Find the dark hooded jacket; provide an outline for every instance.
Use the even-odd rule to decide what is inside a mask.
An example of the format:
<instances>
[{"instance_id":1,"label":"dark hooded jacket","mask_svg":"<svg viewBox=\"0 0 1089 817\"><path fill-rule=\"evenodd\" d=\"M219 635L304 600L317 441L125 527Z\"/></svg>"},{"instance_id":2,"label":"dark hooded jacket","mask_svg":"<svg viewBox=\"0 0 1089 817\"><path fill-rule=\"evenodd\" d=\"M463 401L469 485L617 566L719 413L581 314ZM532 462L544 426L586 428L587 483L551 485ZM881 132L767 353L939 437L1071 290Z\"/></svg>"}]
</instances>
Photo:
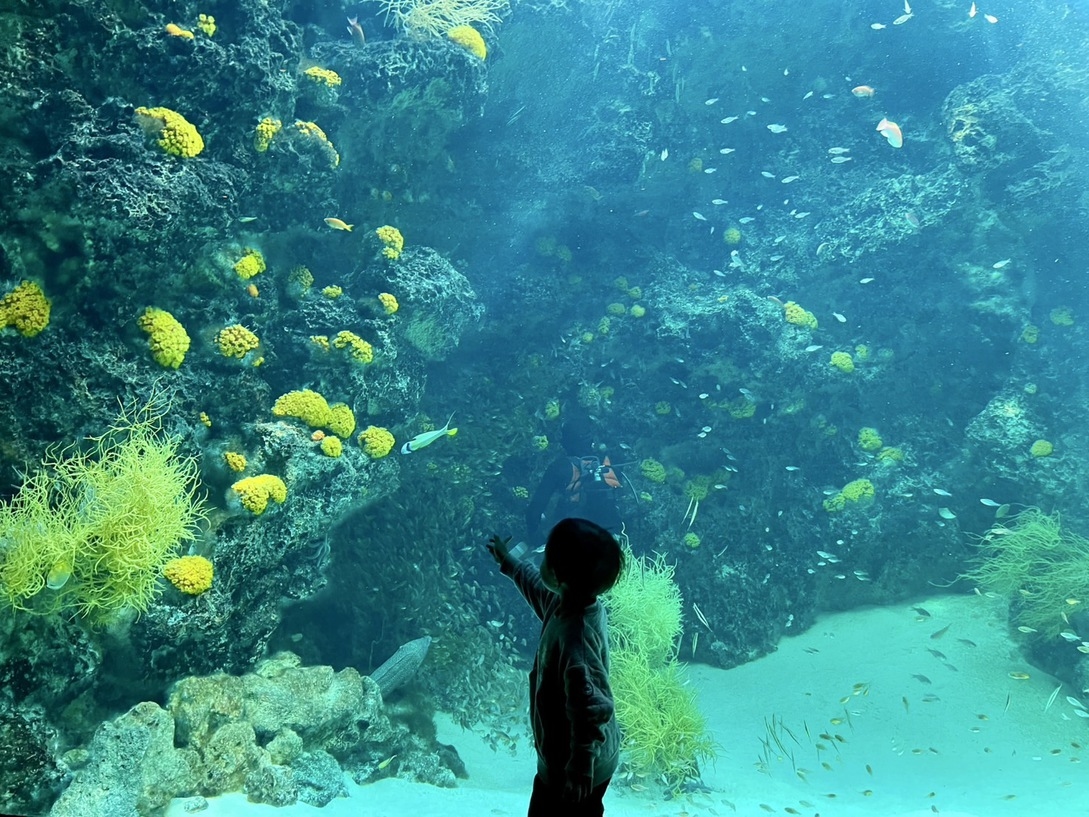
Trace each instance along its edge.
<instances>
[{"instance_id":1,"label":"dark hooded jacket","mask_svg":"<svg viewBox=\"0 0 1089 817\"><path fill-rule=\"evenodd\" d=\"M538 761L538 773L549 786L561 786L568 777L592 777L595 788L609 780L617 768L620 737L609 680L608 642L606 612L599 601L573 609L563 604L560 596L545 585L535 565L508 557L501 566L501 571L511 578L542 623L541 637L530 676L530 712Z\"/></svg>"}]
</instances>

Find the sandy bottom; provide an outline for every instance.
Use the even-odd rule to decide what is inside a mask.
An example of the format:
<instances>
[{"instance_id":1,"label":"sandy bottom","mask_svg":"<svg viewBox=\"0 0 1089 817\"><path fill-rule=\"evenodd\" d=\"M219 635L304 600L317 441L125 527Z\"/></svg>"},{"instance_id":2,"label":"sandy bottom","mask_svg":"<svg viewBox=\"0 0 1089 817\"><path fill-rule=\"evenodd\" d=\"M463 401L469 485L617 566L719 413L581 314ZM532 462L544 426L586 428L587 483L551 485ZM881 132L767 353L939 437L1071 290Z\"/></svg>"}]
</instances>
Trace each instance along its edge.
<instances>
[{"instance_id":1,"label":"sandy bottom","mask_svg":"<svg viewBox=\"0 0 1089 817\"><path fill-rule=\"evenodd\" d=\"M612 817L671 815L693 817L776 814L908 817L934 814L987 817L1014 815L1089 814L1089 719L1079 718L1065 696L1080 692L1063 687L1048 708L1057 680L1025 664L1007 633L1003 606L975 596L933 598L917 602L932 615L922 621L908 604L827 616L807 632L782 642L777 653L729 671L694 664L689 672L719 749L716 763L703 771L709 791L672 801L620 788L607 793L606 812ZM323 817L439 817L458 815L513 817L525 814L535 763L532 750L524 745L516 756L493 752L472 734L443 721L438 738L456 746L471 775L456 789L443 789L391 779L362 787L348 783L350 795L320 810ZM211 799L208 817L278 814L283 817L318 814L318 809L303 805L282 809L248 803L241 794ZM786 751L775 745L762 763L769 726ZM174 802L166 817L182 817L181 801ZM1028 680L1013 679L1009 673L1028 673Z\"/></svg>"}]
</instances>

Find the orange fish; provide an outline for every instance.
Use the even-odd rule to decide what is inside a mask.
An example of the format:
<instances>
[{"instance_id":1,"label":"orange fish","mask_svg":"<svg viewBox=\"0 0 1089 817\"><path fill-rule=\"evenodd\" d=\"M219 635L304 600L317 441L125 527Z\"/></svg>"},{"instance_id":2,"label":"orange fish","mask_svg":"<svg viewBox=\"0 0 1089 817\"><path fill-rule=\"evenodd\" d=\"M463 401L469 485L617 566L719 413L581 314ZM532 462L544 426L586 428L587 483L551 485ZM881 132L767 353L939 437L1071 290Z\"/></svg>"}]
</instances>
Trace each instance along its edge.
<instances>
[{"instance_id":1,"label":"orange fish","mask_svg":"<svg viewBox=\"0 0 1089 817\"><path fill-rule=\"evenodd\" d=\"M331 228L337 230L348 231L352 231L353 226L336 217L330 217L324 219L325 224Z\"/></svg>"},{"instance_id":2,"label":"orange fish","mask_svg":"<svg viewBox=\"0 0 1089 817\"><path fill-rule=\"evenodd\" d=\"M896 123L884 117L877 125L876 130L883 135L891 146L895 148L901 148L903 145L903 135L900 126Z\"/></svg>"},{"instance_id":3,"label":"orange fish","mask_svg":"<svg viewBox=\"0 0 1089 817\"><path fill-rule=\"evenodd\" d=\"M856 98L869 98L874 96L876 90L872 87L867 85L860 85L853 88L851 92Z\"/></svg>"}]
</instances>

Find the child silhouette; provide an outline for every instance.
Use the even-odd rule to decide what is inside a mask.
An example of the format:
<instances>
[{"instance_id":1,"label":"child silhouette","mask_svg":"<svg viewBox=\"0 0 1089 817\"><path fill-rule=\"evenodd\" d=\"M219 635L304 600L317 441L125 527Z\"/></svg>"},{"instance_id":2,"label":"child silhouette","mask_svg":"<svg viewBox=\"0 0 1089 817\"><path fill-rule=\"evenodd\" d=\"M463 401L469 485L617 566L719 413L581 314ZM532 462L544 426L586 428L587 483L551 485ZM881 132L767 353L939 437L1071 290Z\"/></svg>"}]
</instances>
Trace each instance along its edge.
<instances>
[{"instance_id":1,"label":"child silhouette","mask_svg":"<svg viewBox=\"0 0 1089 817\"><path fill-rule=\"evenodd\" d=\"M602 800L617 765L619 737L610 685L606 613L596 597L613 587L623 568L623 552L614 537L601 526L584 519L566 518L556 524L549 534L540 569L511 555L510 541L494 535L487 546L503 573L510 577L542 623L540 640L530 677L530 713L538 762L528 813L529 817L599 817L605 813Z\"/></svg>"}]
</instances>

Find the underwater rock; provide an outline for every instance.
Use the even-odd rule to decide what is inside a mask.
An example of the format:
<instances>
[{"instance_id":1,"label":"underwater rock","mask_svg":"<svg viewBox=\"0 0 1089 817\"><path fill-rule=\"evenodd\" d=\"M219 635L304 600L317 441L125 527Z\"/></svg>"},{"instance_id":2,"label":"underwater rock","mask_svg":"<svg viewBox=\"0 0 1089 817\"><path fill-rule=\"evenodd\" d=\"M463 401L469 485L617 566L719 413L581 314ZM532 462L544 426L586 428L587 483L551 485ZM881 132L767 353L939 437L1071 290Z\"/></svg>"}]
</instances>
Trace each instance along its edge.
<instances>
[{"instance_id":1,"label":"underwater rock","mask_svg":"<svg viewBox=\"0 0 1089 817\"><path fill-rule=\"evenodd\" d=\"M344 774L335 758L321 750L303 753L292 764L295 782L298 789L298 799L312 806L323 807L336 798L349 796L344 781Z\"/></svg>"},{"instance_id":2,"label":"underwater rock","mask_svg":"<svg viewBox=\"0 0 1089 817\"><path fill-rule=\"evenodd\" d=\"M53 730L35 713L15 712L5 707L0 713L0 810L6 814L40 814L60 789L64 775L53 757L49 747L54 736Z\"/></svg>"},{"instance_id":3,"label":"underwater rock","mask_svg":"<svg viewBox=\"0 0 1089 817\"><path fill-rule=\"evenodd\" d=\"M458 346L463 334L478 325L484 313L484 308L468 279L443 256L430 247L411 247L406 248L385 273L387 290L396 294L400 303L398 336L427 361L441 361Z\"/></svg>"},{"instance_id":4,"label":"underwater rock","mask_svg":"<svg viewBox=\"0 0 1089 817\"><path fill-rule=\"evenodd\" d=\"M174 722L169 713L152 702L144 702L99 728L89 747L89 760L50 811L50 817L86 817L90 815L109 815L113 817L135 817L159 812L176 794L192 791L195 783L192 751L174 747Z\"/></svg>"}]
</instances>

